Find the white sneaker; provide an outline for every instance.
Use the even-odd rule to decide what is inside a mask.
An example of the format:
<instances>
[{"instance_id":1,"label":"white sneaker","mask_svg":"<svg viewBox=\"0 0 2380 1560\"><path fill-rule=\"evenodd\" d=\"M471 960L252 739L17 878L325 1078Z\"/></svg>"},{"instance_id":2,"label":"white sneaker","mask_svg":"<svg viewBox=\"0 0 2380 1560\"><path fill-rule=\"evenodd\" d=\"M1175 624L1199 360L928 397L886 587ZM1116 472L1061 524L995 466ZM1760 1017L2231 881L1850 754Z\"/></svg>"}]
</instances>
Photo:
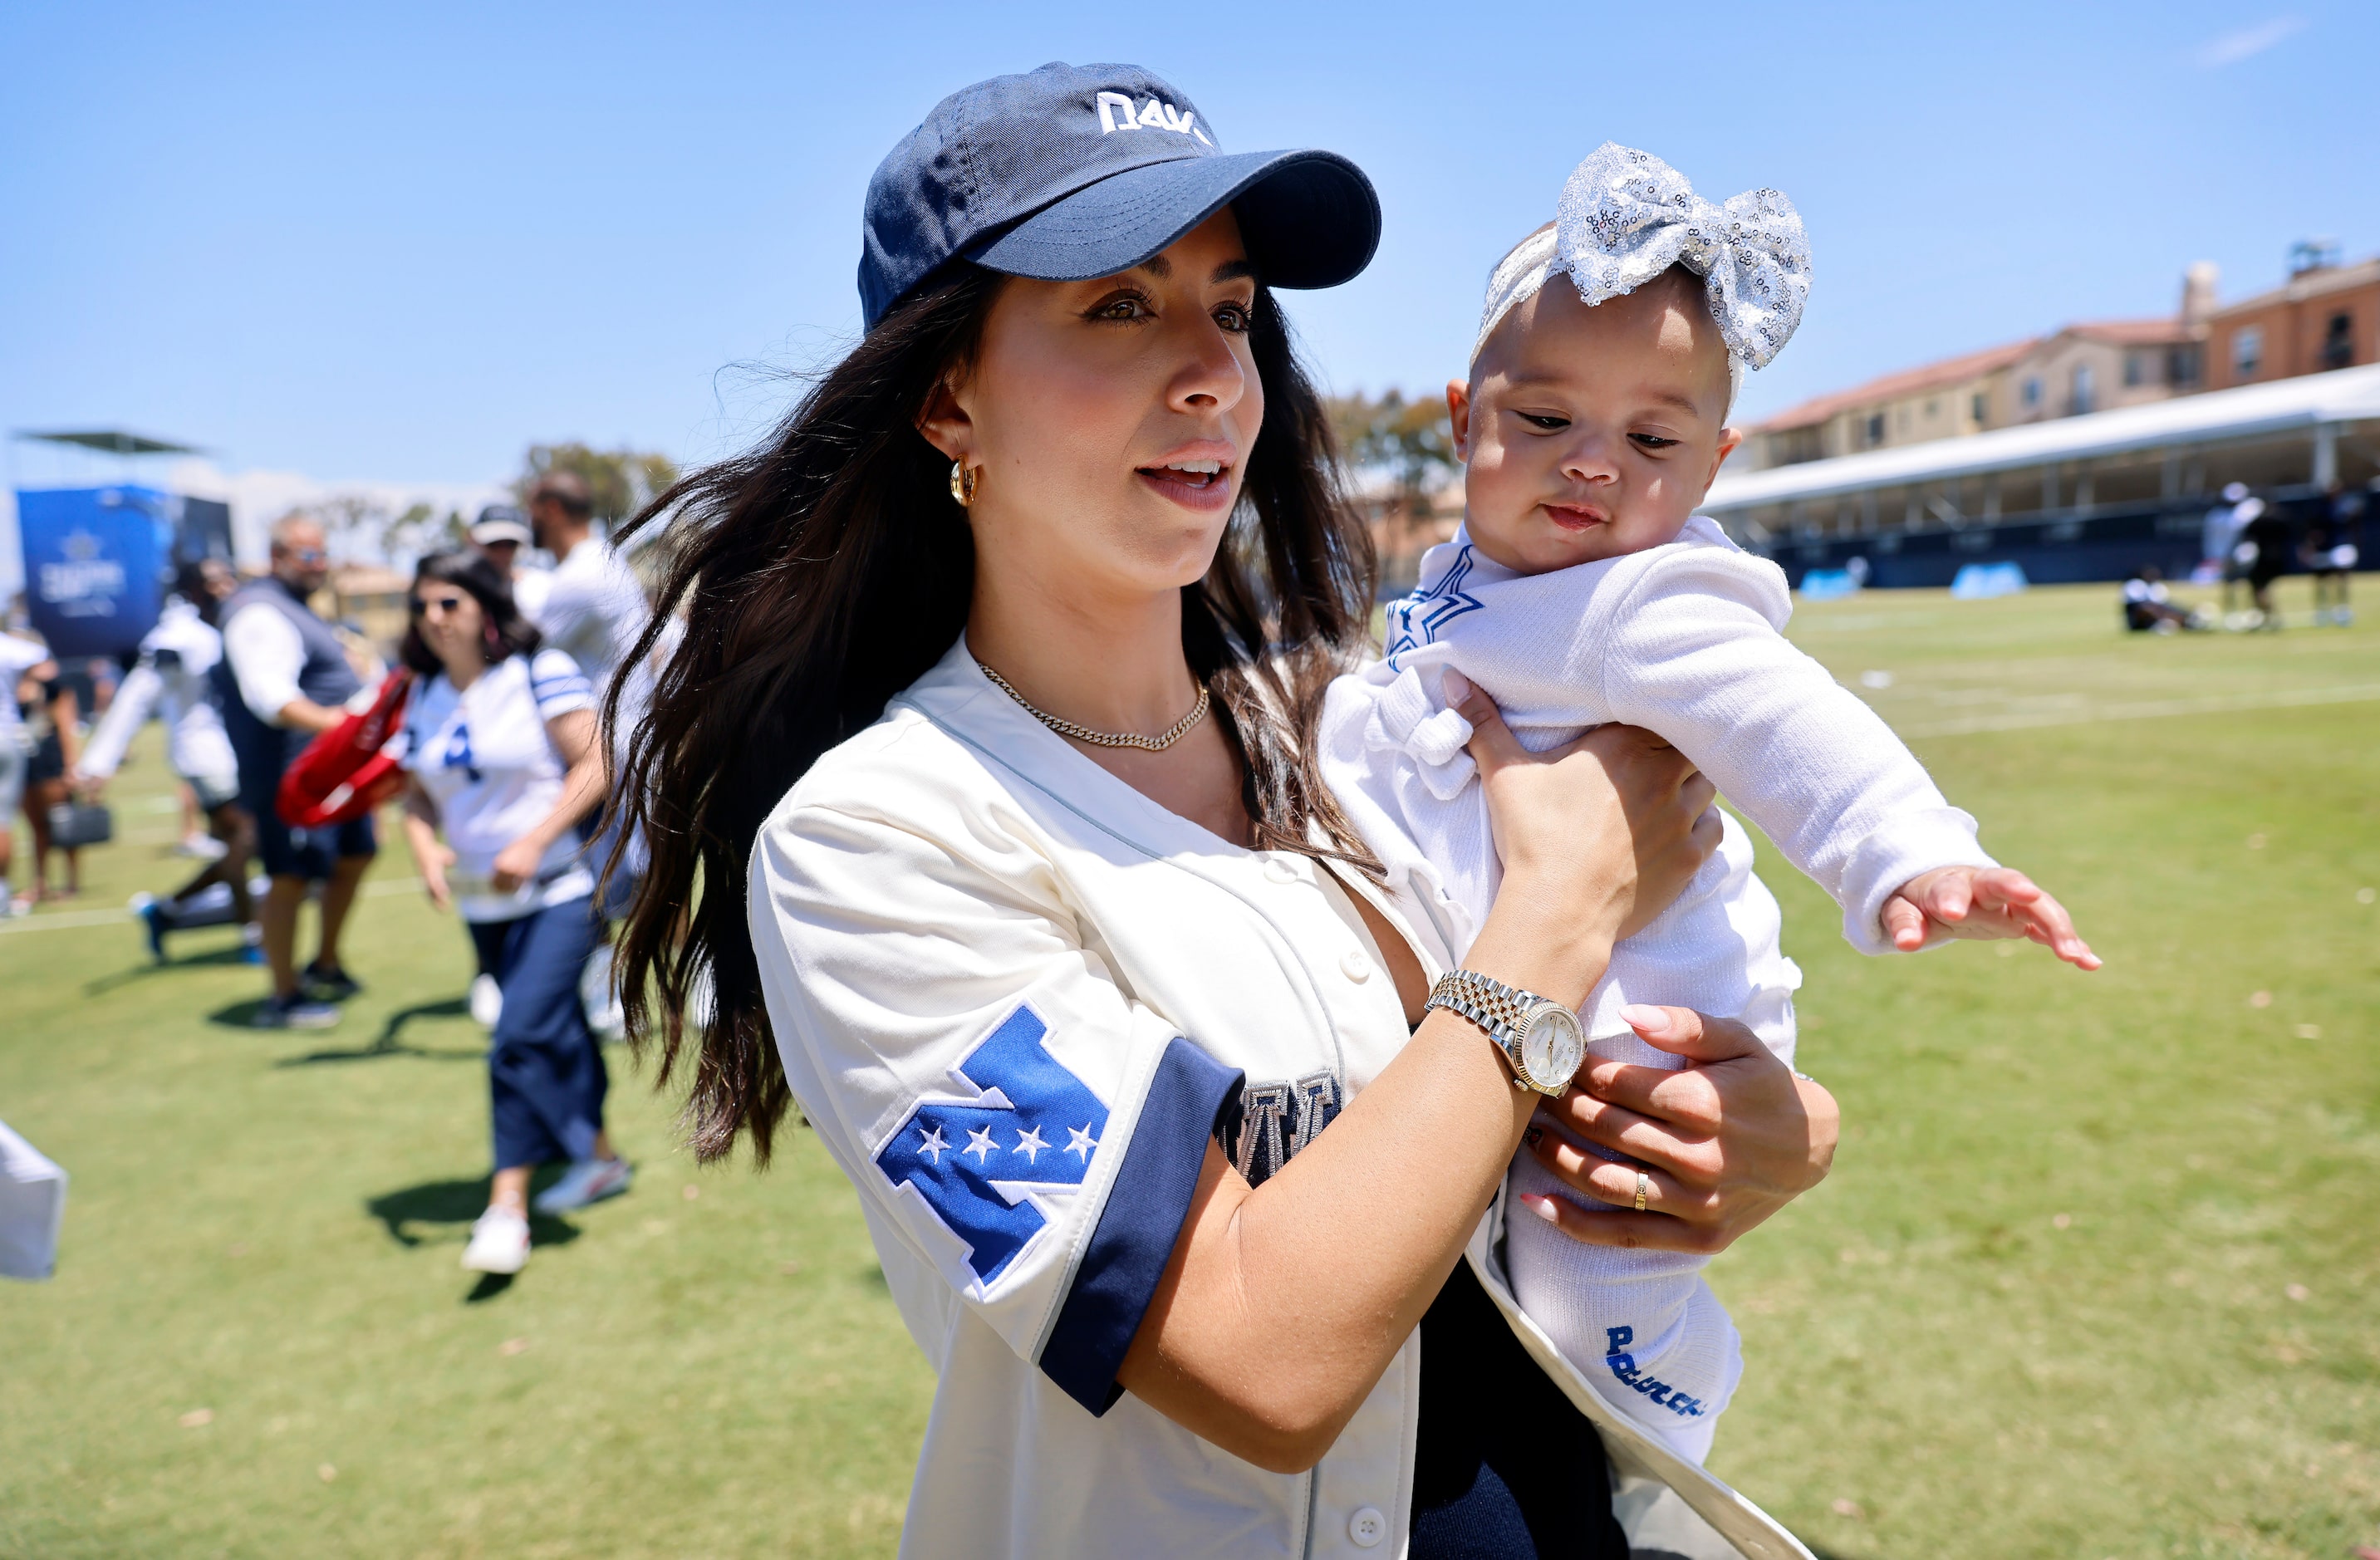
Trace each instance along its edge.
<instances>
[{"instance_id":1,"label":"white sneaker","mask_svg":"<svg viewBox=\"0 0 2380 1560\"><path fill-rule=\"evenodd\" d=\"M534 1199L533 1205L538 1213L553 1216L626 1191L633 1178L632 1167L622 1158L575 1161L564 1177Z\"/></svg>"},{"instance_id":2,"label":"white sneaker","mask_svg":"<svg viewBox=\"0 0 2380 1560\"><path fill-rule=\"evenodd\" d=\"M474 1222L470 1240L461 1258L461 1266L467 1270L496 1275L513 1275L522 1271L530 1255L530 1232L527 1218L507 1209L491 1206Z\"/></svg>"},{"instance_id":3,"label":"white sneaker","mask_svg":"<svg viewBox=\"0 0 2380 1560\"><path fill-rule=\"evenodd\" d=\"M500 1020L503 1005L503 992L494 975L483 973L475 977L469 988L468 1009L471 1019L482 1027L492 1030Z\"/></svg>"}]
</instances>

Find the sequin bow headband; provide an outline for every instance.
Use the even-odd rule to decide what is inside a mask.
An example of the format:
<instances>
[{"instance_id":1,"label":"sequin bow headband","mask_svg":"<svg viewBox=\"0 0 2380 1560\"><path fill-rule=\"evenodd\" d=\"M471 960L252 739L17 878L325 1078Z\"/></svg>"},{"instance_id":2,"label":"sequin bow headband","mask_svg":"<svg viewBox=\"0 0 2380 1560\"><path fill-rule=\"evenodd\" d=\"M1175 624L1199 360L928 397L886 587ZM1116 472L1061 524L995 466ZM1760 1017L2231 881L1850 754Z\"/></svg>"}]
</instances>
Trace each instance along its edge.
<instances>
[{"instance_id":1,"label":"sequin bow headband","mask_svg":"<svg viewBox=\"0 0 2380 1560\"><path fill-rule=\"evenodd\" d=\"M1715 204L1695 195L1686 179L1659 158L1608 141L1581 162L1565 183L1555 224L1523 241L1492 273L1473 356L1475 361L1495 326L1514 305L1537 292L1556 272L1567 272L1589 307L1632 292L1680 262L1705 278L1708 306L1733 362L1758 369L1771 361L1797 328L1810 285L1811 267L1806 233L1798 212L1783 193L1764 187Z\"/></svg>"}]
</instances>

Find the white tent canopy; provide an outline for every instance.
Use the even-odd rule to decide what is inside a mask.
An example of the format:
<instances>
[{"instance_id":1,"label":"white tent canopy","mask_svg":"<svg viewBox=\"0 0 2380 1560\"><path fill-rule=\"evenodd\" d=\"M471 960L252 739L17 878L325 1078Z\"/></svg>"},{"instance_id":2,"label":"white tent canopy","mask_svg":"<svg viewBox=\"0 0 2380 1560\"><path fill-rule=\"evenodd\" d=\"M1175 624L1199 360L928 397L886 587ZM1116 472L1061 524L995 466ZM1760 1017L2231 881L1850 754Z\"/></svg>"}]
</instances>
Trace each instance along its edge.
<instances>
[{"instance_id":1,"label":"white tent canopy","mask_svg":"<svg viewBox=\"0 0 2380 1560\"><path fill-rule=\"evenodd\" d=\"M2369 365L1978 434L1718 478L1702 507L1715 514L1767 504L1795 502L2154 450L2203 446L2298 431L2311 436L2323 428L2380 419L2380 365Z\"/></svg>"}]
</instances>

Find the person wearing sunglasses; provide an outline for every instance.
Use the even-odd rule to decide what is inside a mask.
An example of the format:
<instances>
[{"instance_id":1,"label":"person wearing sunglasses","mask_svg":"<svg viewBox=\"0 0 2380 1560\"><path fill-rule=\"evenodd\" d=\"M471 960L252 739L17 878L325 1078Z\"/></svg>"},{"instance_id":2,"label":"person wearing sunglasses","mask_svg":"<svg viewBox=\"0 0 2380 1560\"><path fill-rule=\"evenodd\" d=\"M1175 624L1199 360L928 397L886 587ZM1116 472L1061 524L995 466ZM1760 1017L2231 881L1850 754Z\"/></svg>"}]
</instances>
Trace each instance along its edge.
<instances>
[{"instance_id":1,"label":"person wearing sunglasses","mask_svg":"<svg viewBox=\"0 0 2380 1560\"><path fill-rule=\"evenodd\" d=\"M328 548L319 522L295 514L277 522L272 531L270 573L236 591L224 607L224 657L213 672L239 775L241 805L257 822L257 856L271 881L260 921L273 990L253 1019L260 1028L326 1028L338 1022L336 1003L361 990L341 963L338 944L358 885L378 850L370 816L322 828L296 829L281 819L273 803L284 773L314 736L335 726L364 685L338 635L307 603L328 579ZM317 957L301 971L296 958L298 910L314 883L323 884Z\"/></svg>"},{"instance_id":2,"label":"person wearing sunglasses","mask_svg":"<svg viewBox=\"0 0 2380 1560\"><path fill-rule=\"evenodd\" d=\"M535 1212L554 1216L628 1190L632 1167L613 1150L602 1122L607 1070L579 997L580 973L605 929L592 904L596 883L577 828L601 802L607 780L592 685L568 653L543 645L540 632L519 614L506 582L486 556L458 550L433 554L419 564L402 659L420 679L402 732L407 771L405 830L431 902L465 922L480 969L494 977L502 996L488 1054L493 1146L490 1204L475 1224L461 1265L493 1276L519 1273L531 1251L529 1182L540 1165L566 1161L569 1168L534 1201Z\"/></svg>"}]
</instances>

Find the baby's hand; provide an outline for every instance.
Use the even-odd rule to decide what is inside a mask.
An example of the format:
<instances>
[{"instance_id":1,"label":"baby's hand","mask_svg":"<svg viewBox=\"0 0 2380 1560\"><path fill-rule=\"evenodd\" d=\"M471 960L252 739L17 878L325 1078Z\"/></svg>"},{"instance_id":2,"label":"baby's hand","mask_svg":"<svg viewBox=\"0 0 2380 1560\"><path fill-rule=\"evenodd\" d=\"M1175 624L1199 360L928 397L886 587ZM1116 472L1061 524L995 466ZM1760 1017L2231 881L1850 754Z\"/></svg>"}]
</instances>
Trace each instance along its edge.
<instances>
[{"instance_id":1,"label":"baby's hand","mask_svg":"<svg viewBox=\"0 0 2380 1560\"><path fill-rule=\"evenodd\" d=\"M2022 874L2012 869L1952 866L1929 871L1910 881L1884 903L1881 918L1884 930L1898 949L1910 952L1947 938L1994 940L2023 937L2050 948L2058 957L2085 971L2097 970L2103 962L2078 936L2066 909Z\"/></svg>"}]
</instances>

